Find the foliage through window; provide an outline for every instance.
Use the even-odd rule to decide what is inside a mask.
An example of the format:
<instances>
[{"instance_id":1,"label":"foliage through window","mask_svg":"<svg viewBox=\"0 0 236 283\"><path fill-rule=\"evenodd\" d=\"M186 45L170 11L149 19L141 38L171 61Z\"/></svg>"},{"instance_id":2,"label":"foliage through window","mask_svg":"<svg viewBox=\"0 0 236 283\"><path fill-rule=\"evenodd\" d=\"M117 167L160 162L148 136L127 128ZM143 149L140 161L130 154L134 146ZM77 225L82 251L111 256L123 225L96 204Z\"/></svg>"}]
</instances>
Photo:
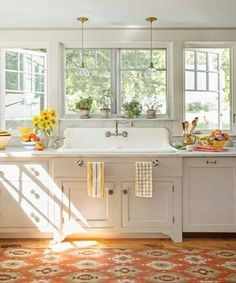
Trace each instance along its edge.
<instances>
[{"instance_id":1,"label":"foliage through window","mask_svg":"<svg viewBox=\"0 0 236 283\"><path fill-rule=\"evenodd\" d=\"M152 60L157 71L157 74L152 77L146 78L144 74L146 70L150 63L150 50L130 49L122 49L121 52L121 98L122 102L126 102L135 99L141 103L144 114L148 108L153 106L150 104L157 104L152 107L158 107L159 113L162 114L167 114L167 60L166 49L157 49L153 50L153 56Z\"/></svg>"},{"instance_id":2,"label":"foliage through window","mask_svg":"<svg viewBox=\"0 0 236 283\"><path fill-rule=\"evenodd\" d=\"M10 128L14 129L20 126L30 126L33 115L40 112L44 107L44 103L46 91L47 63L47 55L45 49L35 49L31 50L27 49L6 49L2 50L3 56L3 62L5 69L4 75L5 81L5 93L4 97L5 105L5 125L6 129Z\"/></svg>"},{"instance_id":3,"label":"foliage through window","mask_svg":"<svg viewBox=\"0 0 236 283\"><path fill-rule=\"evenodd\" d=\"M84 63L91 76L84 78L79 76L77 70L81 63L81 49L66 48L65 53L65 115L76 114L75 104L81 98L92 96L94 102L91 111L92 114L98 114L102 104L110 104L113 114L121 114L122 104L130 101L134 99L139 101L143 107L143 115L146 111L149 105L153 108L158 107L159 114L168 114L167 99L167 49L153 49L153 61L154 65L157 70L157 75L150 79L144 76L145 71L150 63L150 50L146 49L85 49L83 55ZM117 105L120 105L120 109L117 109Z\"/></svg>"},{"instance_id":4,"label":"foliage through window","mask_svg":"<svg viewBox=\"0 0 236 283\"><path fill-rule=\"evenodd\" d=\"M231 126L230 123L230 103L231 99L230 86L230 48L186 48L185 51L185 119L191 121L197 116L199 117L198 130L208 130L218 128L229 130Z\"/></svg>"},{"instance_id":5,"label":"foliage through window","mask_svg":"<svg viewBox=\"0 0 236 283\"><path fill-rule=\"evenodd\" d=\"M89 77L83 78L79 78L77 70L81 63L81 49L66 49L66 87L65 104L66 114L76 114L75 104L79 99L91 96L95 100L92 106L91 113L98 113L103 96L111 92L111 50L107 49L95 49L91 50L85 49L83 55L83 59L86 67L89 71Z\"/></svg>"}]
</instances>

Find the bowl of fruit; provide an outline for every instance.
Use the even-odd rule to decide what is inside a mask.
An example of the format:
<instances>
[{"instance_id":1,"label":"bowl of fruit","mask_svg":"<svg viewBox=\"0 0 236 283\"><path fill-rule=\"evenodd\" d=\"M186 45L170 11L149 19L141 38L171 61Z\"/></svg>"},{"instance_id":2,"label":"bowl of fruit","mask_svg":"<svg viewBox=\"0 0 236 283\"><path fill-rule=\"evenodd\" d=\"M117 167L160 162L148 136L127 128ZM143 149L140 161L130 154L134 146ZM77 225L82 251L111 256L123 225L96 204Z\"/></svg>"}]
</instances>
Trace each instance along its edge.
<instances>
[{"instance_id":1,"label":"bowl of fruit","mask_svg":"<svg viewBox=\"0 0 236 283\"><path fill-rule=\"evenodd\" d=\"M224 147L226 141L228 141L229 137L229 135L225 132L221 131L220 129L216 129L216 130L211 131L210 136L211 145L216 148L220 148Z\"/></svg>"},{"instance_id":2,"label":"bowl of fruit","mask_svg":"<svg viewBox=\"0 0 236 283\"><path fill-rule=\"evenodd\" d=\"M29 133L31 134L26 134L22 135L21 140L21 142L24 148L28 150L34 150L36 146L36 145L40 140L38 136L34 133Z\"/></svg>"}]
</instances>

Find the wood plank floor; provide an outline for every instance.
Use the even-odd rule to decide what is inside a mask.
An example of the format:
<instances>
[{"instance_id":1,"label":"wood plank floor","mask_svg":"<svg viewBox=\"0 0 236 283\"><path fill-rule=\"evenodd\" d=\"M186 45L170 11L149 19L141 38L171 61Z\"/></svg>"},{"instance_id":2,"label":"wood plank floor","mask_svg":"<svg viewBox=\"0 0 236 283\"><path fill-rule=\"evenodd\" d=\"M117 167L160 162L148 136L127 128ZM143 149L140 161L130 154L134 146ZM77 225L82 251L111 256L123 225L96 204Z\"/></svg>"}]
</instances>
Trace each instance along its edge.
<instances>
[{"instance_id":1,"label":"wood plank floor","mask_svg":"<svg viewBox=\"0 0 236 283\"><path fill-rule=\"evenodd\" d=\"M24 247L33 248L43 248L50 247L65 246L68 248L82 247L101 248L131 248L135 249L150 248L160 248L177 249L188 248L211 249L236 249L236 238L226 238L185 238L182 243L174 243L168 239L81 239L70 239L66 240L61 243L53 243L53 241L48 239L0 239L0 247L15 245L19 245Z\"/></svg>"}]
</instances>

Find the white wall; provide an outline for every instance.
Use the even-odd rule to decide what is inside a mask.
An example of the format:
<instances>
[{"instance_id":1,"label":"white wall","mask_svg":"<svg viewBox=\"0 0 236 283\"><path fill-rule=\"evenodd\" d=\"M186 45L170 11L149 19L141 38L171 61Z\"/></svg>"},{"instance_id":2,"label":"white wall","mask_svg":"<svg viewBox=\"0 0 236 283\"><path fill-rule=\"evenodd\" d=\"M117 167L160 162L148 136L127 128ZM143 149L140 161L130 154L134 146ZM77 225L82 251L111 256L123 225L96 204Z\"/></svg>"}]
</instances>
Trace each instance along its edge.
<instances>
[{"instance_id":1,"label":"white wall","mask_svg":"<svg viewBox=\"0 0 236 283\"><path fill-rule=\"evenodd\" d=\"M181 124L183 117L183 46L185 42L227 42L233 44L233 53L236 54L236 29L157 29L153 30L153 39L154 43L163 42L173 42L173 91L174 119L166 121L138 121L133 126L146 126L150 127L155 126L159 127L162 126L168 127L174 136L182 135ZM62 80L62 53L63 45L80 47L80 30L72 29L56 30L32 30L0 30L0 47L26 47L30 46L48 47L48 53L48 106L53 107L60 108L60 98L62 95L62 88L61 84ZM121 47L126 46L127 42L132 42L134 46L149 46L149 31L146 29L89 29L85 31L85 47ZM75 120L61 120L59 124L59 134L61 134L64 127L71 126L80 126L91 127L95 126L102 127L107 127L113 125L115 121ZM233 82L233 92L236 88L236 78ZM236 66L236 56L234 56L234 66ZM235 107L235 99L232 101ZM233 73L236 73L236 68Z\"/></svg>"}]
</instances>

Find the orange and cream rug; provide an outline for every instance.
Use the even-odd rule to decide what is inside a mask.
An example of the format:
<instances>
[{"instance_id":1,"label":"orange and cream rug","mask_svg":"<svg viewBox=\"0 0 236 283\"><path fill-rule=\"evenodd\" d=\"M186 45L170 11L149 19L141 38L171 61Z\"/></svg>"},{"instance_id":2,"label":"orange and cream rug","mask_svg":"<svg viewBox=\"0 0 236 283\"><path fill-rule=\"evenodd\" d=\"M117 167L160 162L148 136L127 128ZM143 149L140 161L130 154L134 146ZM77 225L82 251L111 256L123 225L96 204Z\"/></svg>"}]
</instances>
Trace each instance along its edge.
<instances>
[{"instance_id":1,"label":"orange and cream rug","mask_svg":"<svg viewBox=\"0 0 236 283\"><path fill-rule=\"evenodd\" d=\"M11 283L17 282L24 283L32 282L33 283L62 283L66 282L77 283L85 282L88 283L108 282L125 283L148 282L156 282L161 283L165 282L182 283L188 282L195 283L218 283L236 282L236 240L197 240L187 239L181 244L174 244L168 240L160 240L146 239L144 240L92 240L88 241L80 240L76 241L72 240L57 244L50 243L50 241L42 240L0 240L0 282Z\"/></svg>"}]
</instances>

